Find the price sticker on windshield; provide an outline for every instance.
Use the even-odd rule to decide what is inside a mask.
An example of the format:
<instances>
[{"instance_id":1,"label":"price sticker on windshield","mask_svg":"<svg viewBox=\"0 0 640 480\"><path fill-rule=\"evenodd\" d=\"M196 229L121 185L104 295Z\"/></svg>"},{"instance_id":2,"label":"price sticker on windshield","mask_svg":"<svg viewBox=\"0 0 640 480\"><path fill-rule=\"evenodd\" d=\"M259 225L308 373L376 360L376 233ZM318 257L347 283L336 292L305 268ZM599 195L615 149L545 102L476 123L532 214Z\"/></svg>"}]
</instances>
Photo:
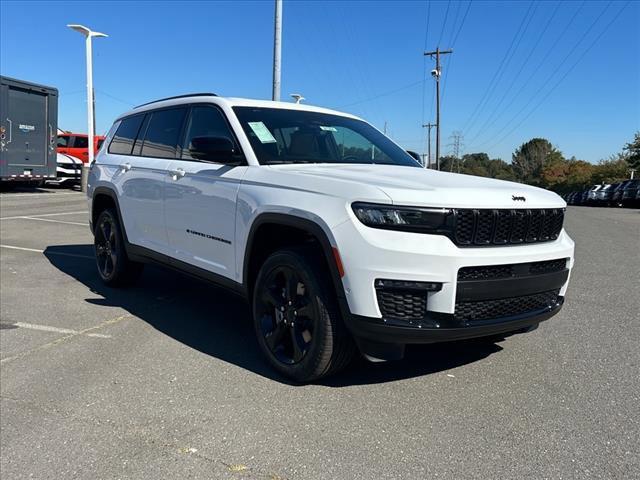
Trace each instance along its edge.
<instances>
[{"instance_id":1,"label":"price sticker on windshield","mask_svg":"<svg viewBox=\"0 0 640 480\"><path fill-rule=\"evenodd\" d=\"M276 143L276 140L268 129L263 122L248 122L248 124L251 128L262 144L263 143Z\"/></svg>"},{"instance_id":2,"label":"price sticker on windshield","mask_svg":"<svg viewBox=\"0 0 640 480\"><path fill-rule=\"evenodd\" d=\"M328 126L320 126L319 128L324 131L338 132L336 131L338 130L334 127Z\"/></svg>"}]
</instances>

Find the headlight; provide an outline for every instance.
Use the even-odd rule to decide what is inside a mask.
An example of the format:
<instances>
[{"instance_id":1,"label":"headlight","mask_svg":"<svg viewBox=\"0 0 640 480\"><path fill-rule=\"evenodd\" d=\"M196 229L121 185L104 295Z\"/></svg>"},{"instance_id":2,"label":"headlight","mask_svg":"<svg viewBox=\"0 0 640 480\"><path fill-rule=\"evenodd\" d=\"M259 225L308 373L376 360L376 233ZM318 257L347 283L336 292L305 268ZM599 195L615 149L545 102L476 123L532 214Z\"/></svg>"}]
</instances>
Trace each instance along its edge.
<instances>
[{"instance_id":1,"label":"headlight","mask_svg":"<svg viewBox=\"0 0 640 480\"><path fill-rule=\"evenodd\" d=\"M451 231L452 210L443 208L398 207L389 205L384 205L360 203L353 203L352 208L358 220L369 227L376 228L424 233L445 234Z\"/></svg>"}]
</instances>

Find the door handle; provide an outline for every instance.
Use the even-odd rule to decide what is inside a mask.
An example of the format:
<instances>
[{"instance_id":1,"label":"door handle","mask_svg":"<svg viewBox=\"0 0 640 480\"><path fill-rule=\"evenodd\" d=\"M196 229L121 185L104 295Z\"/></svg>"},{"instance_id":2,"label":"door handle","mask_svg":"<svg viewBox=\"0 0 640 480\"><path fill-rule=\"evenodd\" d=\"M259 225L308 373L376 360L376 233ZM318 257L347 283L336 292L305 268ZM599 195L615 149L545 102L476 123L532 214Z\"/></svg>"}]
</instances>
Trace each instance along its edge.
<instances>
[{"instance_id":1,"label":"door handle","mask_svg":"<svg viewBox=\"0 0 640 480\"><path fill-rule=\"evenodd\" d=\"M120 166L124 172L126 172L130 171L132 167L130 163L123 163L125 164L121 164Z\"/></svg>"},{"instance_id":2,"label":"door handle","mask_svg":"<svg viewBox=\"0 0 640 480\"><path fill-rule=\"evenodd\" d=\"M176 181L182 178L186 175L186 173L183 169L179 168L170 172L171 175L173 180Z\"/></svg>"},{"instance_id":3,"label":"door handle","mask_svg":"<svg viewBox=\"0 0 640 480\"><path fill-rule=\"evenodd\" d=\"M7 122L9 125L9 140L5 143L8 144L12 142L12 121L8 118L7 117Z\"/></svg>"}]
</instances>

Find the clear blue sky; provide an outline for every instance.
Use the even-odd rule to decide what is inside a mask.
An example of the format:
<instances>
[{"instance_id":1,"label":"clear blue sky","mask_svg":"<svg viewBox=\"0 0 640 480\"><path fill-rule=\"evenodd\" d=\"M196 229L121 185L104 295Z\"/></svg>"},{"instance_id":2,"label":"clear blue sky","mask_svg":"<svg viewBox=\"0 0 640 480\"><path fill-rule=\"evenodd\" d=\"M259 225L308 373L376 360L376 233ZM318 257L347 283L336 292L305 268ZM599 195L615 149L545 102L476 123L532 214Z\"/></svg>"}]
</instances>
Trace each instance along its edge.
<instances>
[{"instance_id":1,"label":"clear blue sky","mask_svg":"<svg viewBox=\"0 0 640 480\"><path fill-rule=\"evenodd\" d=\"M301 92L309 103L356 113L382 129L386 121L389 134L403 146L422 152L426 144L422 122L434 121L432 61L422 56L424 49L453 47L454 53L443 62L442 149L447 154L450 133L457 130L464 132L464 152L485 151L510 162L512 150L531 137L546 137L566 155L595 162L619 151L640 127L640 6L638 2L563 1L473 2L462 1L416 2L320 2L284 0L282 94ZM273 31L273 1L252 2L0 2L0 73L57 87L60 91L59 126L67 130L86 131L84 43L81 36L65 27L69 23L79 23L111 35L94 41L94 67L98 132L106 131L116 115L141 102L187 92L210 91L229 96L270 98Z\"/></svg>"}]
</instances>

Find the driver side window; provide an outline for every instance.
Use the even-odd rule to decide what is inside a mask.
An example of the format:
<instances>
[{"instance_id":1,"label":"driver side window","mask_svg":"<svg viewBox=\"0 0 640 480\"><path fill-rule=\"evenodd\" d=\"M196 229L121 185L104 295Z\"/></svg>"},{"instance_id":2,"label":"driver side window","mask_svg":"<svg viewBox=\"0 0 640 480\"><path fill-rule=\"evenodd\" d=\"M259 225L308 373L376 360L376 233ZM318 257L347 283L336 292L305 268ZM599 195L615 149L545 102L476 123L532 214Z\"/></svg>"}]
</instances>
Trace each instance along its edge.
<instances>
[{"instance_id":1,"label":"driver side window","mask_svg":"<svg viewBox=\"0 0 640 480\"><path fill-rule=\"evenodd\" d=\"M190 155L190 149L192 146L192 139L196 137L225 137L235 143L233 134L231 132L222 113L217 108L208 106L193 106L191 110L187 124L181 155L181 159L185 160L200 161Z\"/></svg>"}]
</instances>

